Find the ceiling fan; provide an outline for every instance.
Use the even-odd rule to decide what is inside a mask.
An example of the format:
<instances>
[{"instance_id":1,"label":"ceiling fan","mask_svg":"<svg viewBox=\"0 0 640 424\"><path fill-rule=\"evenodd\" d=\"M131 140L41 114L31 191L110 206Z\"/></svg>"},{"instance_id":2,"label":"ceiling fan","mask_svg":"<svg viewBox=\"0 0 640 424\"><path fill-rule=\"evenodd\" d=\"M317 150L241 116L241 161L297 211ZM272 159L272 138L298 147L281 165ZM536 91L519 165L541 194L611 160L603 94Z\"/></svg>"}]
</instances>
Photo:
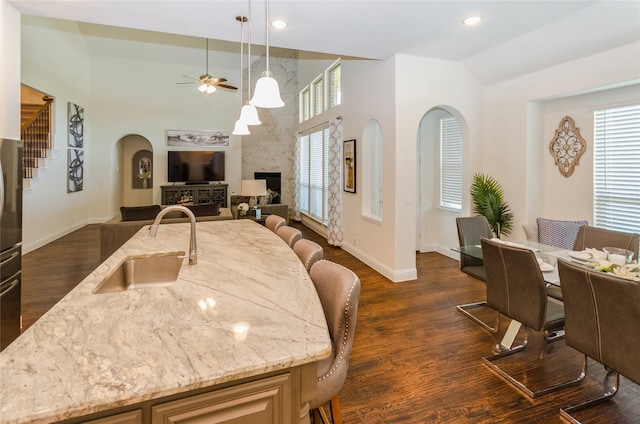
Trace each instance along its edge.
<instances>
[{"instance_id":1,"label":"ceiling fan","mask_svg":"<svg viewBox=\"0 0 640 424\"><path fill-rule=\"evenodd\" d=\"M209 56L208 37L206 40L206 73L197 78L185 75L182 76L195 82L180 82L176 84L188 84L192 85L197 83L199 84L198 89L201 93L206 94L211 94L215 92L218 87L233 90L237 90L237 87L226 84L223 84L228 80L220 77L212 77L209 73L208 64L209 66Z\"/></svg>"}]
</instances>

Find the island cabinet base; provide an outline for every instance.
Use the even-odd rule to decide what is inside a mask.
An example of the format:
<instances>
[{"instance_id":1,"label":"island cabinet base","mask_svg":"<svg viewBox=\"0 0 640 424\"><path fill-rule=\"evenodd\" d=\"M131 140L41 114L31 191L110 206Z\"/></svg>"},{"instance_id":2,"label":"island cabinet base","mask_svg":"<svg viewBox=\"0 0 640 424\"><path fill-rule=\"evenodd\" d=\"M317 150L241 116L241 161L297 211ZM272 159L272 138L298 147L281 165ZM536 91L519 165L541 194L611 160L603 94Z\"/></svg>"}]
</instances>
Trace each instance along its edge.
<instances>
[{"instance_id":1,"label":"island cabinet base","mask_svg":"<svg viewBox=\"0 0 640 424\"><path fill-rule=\"evenodd\" d=\"M210 423L231 424L309 424L308 401L315 396L316 376L316 364L312 363L253 378L219 385L206 389L201 389L105 411L99 413L59 422L66 424L84 423L89 424L192 424Z\"/></svg>"}]
</instances>

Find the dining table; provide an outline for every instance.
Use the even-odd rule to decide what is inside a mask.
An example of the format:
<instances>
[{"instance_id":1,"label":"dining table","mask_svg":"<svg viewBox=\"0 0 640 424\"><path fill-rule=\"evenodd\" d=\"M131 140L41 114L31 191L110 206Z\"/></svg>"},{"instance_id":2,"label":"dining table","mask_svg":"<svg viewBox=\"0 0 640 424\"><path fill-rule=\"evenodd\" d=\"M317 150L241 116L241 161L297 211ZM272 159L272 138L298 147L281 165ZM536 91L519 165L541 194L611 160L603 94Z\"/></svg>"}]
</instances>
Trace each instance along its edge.
<instances>
[{"instance_id":1,"label":"dining table","mask_svg":"<svg viewBox=\"0 0 640 424\"><path fill-rule=\"evenodd\" d=\"M543 277L546 283L553 286L561 287L557 264L559 259L561 259L585 265L586 261L577 260L570 250L540 243L529 240L524 240L508 241L500 240L500 242L508 246L524 248L531 250L539 261ZM512 319L498 347L499 350L508 349L512 346L514 341L521 326L521 323ZM453 247L452 250L476 259L483 260L482 248L480 244ZM500 239L492 239L495 241Z\"/></svg>"}]
</instances>

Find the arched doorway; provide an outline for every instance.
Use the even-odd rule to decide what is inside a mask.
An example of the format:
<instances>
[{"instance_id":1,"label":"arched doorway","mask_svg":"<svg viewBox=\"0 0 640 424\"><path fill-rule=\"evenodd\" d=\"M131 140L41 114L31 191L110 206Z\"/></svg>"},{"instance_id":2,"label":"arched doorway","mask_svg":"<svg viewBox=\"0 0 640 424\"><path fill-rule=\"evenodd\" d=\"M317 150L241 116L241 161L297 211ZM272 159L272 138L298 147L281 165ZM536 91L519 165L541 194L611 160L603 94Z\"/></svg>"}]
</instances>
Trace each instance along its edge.
<instances>
[{"instance_id":1,"label":"arched doorway","mask_svg":"<svg viewBox=\"0 0 640 424\"><path fill-rule=\"evenodd\" d=\"M130 134L120 139L116 145L119 168L120 168L118 186L120 194L119 199L120 206L143 206L153 204L153 178L154 172L153 147L147 138L136 134Z\"/></svg>"},{"instance_id":2,"label":"arched doorway","mask_svg":"<svg viewBox=\"0 0 640 424\"><path fill-rule=\"evenodd\" d=\"M416 252L437 251L439 246L445 245L455 231L455 217L460 216L461 210L441 205L441 121L453 118L453 124L459 127L463 145L468 135L468 131L466 123L459 112L453 108L446 106L438 106L427 111L419 123L417 138L417 186L416 237ZM462 186L462 163L460 168L460 191ZM462 162L462 147L460 153L460 161Z\"/></svg>"}]
</instances>

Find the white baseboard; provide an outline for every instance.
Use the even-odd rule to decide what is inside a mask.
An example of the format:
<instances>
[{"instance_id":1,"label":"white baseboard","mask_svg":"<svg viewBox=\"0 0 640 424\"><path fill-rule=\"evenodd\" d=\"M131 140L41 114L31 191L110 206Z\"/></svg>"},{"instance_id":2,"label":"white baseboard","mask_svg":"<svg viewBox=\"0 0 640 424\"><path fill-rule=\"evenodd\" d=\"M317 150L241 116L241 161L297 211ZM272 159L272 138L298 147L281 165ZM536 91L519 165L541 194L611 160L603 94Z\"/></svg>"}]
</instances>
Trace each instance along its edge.
<instances>
[{"instance_id":1,"label":"white baseboard","mask_svg":"<svg viewBox=\"0 0 640 424\"><path fill-rule=\"evenodd\" d=\"M415 267L410 269L400 270L393 270L386 265L381 263L377 260L369 256L352 245L348 244L343 244L341 248L374 269L385 277L394 282L399 282L415 280L417 279L417 270Z\"/></svg>"},{"instance_id":2,"label":"white baseboard","mask_svg":"<svg viewBox=\"0 0 640 424\"><path fill-rule=\"evenodd\" d=\"M26 254L43 246L55 240L83 227L88 224L88 220L84 220L64 229L61 230L55 233L49 234L45 237L29 243L23 243L22 255Z\"/></svg>"}]
</instances>

